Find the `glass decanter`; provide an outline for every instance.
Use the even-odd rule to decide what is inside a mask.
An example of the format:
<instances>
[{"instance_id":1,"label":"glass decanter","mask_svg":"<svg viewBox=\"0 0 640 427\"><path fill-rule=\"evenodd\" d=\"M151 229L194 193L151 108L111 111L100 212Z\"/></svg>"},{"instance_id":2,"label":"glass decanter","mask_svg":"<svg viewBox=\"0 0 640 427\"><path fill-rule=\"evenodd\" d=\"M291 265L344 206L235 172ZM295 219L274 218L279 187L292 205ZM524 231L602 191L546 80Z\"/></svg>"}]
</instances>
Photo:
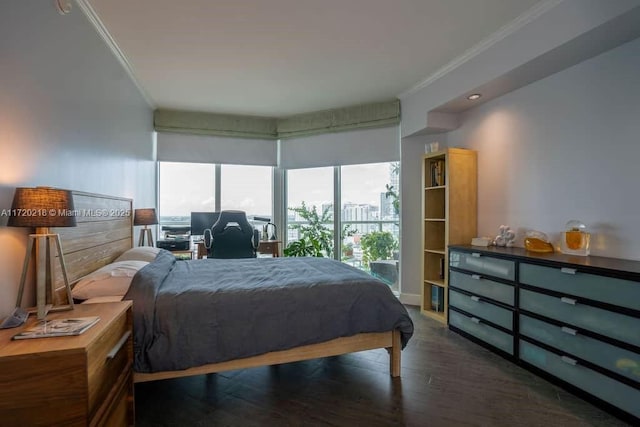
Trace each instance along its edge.
<instances>
[{"instance_id":1,"label":"glass decanter","mask_svg":"<svg viewBox=\"0 0 640 427\"><path fill-rule=\"evenodd\" d=\"M590 237L590 233L587 232L585 224L578 220L569 220L566 225L566 230L561 235L560 249L563 253L575 255L585 256L589 255Z\"/></svg>"},{"instance_id":2,"label":"glass decanter","mask_svg":"<svg viewBox=\"0 0 640 427\"><path fill-rule=\"evenodd\" d=\"M553 246L550 242L546 234L542 232L534 230L530 230L526 232L525 242L525 249L532 252L547 253L554 251Z\"/></svg>"}]
</instances>

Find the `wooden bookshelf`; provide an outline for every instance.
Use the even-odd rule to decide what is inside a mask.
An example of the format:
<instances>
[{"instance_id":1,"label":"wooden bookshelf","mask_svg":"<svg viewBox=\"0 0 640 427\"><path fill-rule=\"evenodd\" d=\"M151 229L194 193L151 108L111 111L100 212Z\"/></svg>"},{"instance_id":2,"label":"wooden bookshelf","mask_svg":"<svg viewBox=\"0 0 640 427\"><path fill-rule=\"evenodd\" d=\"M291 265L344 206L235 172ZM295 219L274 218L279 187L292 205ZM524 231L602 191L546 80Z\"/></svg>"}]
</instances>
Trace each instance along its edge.
<instances>
[{"instance_id":1,"label":"wooden bookshelf","mask_svg":"<svg viewBox=\"0 0 640 427\"><path fill-rule=\"evenodd\" d=\"M447 323L448 254L447 247L451 244L469 244L477 232L477 156L475 151L455 148L449 148L438 152L426 154L423 159L422 182L423 186L422 225L423 252L422 267L423 274L421 306L422 313L443 323Z\"/></svg>"}]
</instances>

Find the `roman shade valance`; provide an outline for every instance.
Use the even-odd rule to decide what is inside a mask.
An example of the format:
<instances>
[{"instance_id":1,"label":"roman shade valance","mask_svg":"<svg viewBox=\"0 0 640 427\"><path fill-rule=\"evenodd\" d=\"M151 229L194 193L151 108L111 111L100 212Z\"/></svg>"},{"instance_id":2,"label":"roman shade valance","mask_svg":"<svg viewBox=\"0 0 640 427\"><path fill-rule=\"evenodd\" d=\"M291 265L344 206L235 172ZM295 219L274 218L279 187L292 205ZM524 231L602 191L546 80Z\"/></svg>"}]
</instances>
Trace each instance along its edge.
<instances>
[{"instance_id":1,"label":"roman shade valance","mask_svg":"<svg viewBox=\"0 0 640 427\"><path fill-rule=\"evenodd\" d=\"M383 102L303 114L277 119L277 136L281 139L360 129L392 126L400 124L400 100Z\"/></svg>"},{"instance_id":2,"label":"roman shade valance","mask_svg":"<svg viewBox=\"0 0 640 427\"><path fill-rule=\"evenodd\" d=\"M277 118L206 113L159 109L154 112L154 129L159 132L165 132L185 134L208 135L226 137L266 139L281 139L360 129L373 128L398 125L400 121L400 100L382 102L302 114L281 118Z\"/></svg>"},{"instance_id":3,"label":"roman shade valance","mask_svg":"<svg viewBox=\"0 0 640 427\"><path fill-rule=\"evenodd\" d=\"M400 101L391 101L297 115L278 119L272 118L201 113L159 109L154 112L154 127L157 132L157 157L159 161L261 165L278 166L284 168L299 168L383 162L399 160L399 144Z\"/></svg>"},{"instance_id":4,"label":"roman shade valance","mask_svg":"<svg viewBox=\"0 0 640 427\"><path fill-rule=\"evenodd\" d=\"M277 123L276 118L208 113L195 112L161 109L156 109L154 113L154 129L159 132L165 132L185 134L206 135L241 138L272 139L277 139Z\"/></svg>"}]
</instances>

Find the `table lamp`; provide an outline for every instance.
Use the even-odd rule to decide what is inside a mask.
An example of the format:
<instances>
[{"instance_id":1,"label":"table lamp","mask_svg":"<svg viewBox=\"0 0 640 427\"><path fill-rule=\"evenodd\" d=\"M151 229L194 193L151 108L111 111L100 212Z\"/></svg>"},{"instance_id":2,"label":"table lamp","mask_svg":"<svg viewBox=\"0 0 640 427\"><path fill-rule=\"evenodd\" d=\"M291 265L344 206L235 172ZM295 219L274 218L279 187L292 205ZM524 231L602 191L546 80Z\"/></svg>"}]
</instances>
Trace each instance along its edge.
<instances>
[{"instance_id":1,"label":"table lamp","mask_svg":"<svg viewBox=\"0 0 640 427\"><path fill-rule=\"evenodd\" d=\"M138 244L138 246L145 246L145 238L146 236L150 247L154 245L153 239L151 229L148 228L148 225L153 225L158 224L158 221L156 213L155 208L143 208L141 209L135 209L134 214L134 226L139 226L143 224L144 228L140 230L140 234Z\"/></svg>"},{"instance_id":2,"label":"table lamp","mask_svg":"<svg viewBox=\"0 0 640 427\"><path fill-rule=\"evenodd\" d=\"M49 311L73 310L73 300L69 283L59 234L50 233L49 227L71 227L76 226L73 197L71 191L47 187L36 187L34 188L16 188L11 209L11 215L6 225L16 227L28 227L37 229L35 234L30 234L23 266L16 306L20 307L22 300L29 263L35 249L36 267L36 287L37 319L44 319ZM53 282L53 271L55 254L51 252L54 241L57 252L57 259L60 265L68 301L67 305L55 305L55 296L52 288Z\"/></svg>"}]
</instances>

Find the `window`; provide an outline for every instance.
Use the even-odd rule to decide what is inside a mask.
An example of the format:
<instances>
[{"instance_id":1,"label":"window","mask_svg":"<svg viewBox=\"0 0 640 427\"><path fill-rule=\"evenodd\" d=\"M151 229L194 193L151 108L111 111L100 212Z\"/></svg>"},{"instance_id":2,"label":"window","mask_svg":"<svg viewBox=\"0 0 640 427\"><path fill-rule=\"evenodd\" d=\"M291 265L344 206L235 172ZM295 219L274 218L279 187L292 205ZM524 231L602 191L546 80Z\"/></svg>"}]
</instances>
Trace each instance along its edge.
<instances>
[{"instance_id":1,"label":"window","mask_svg":"<svg viewBox=\"0 0 640 427\"><path fill-rule=\"evenodd\" d=\"M190 211L215 211L215 165L211 164L181 163L169 162L159 162L159 220L161 225L190 225Z\"/></svg>"},{"instance_id":2,"label":"window","mask_svg":"<svg viewBox=\"0 0 640 427\"><path fill-rule=\"evenodd\" d=\"M273 210L272 193L272 166L262 166L226 165L168 162L159 162L159 219L161 225L190 225L190 212L211 212L224 210L242 210L246 212L250 222L254 215L271 218ZM220 168L220 181L216 180L216 168ZM220 195L220 199L216 201L216 194Z\"/></svg>"},{"instance_id":3,"label":"window","mask_svg":"<svg viewBox=\"0 0 640 427\"><path fill-rule=\"evenodd\" d=\"M287 170L284 175L286 179L286 233L278 233L288 255L331 257L367 271L385 281L393 289L397 289L399 233L398 195L399 183L399 164L395 162L377 163ZM161 225L190 225L190 212L197 211L244 210L251 223L254 216L269 218L274 222L274 195L273 168L269 166L159 162L159 212ZM338 219L334 218L334 208L340 206ZM258 221L253 225L258 228L265 223Z\"/></svg>"},{"instance_id":4,"label":"window","mask_svg":"<svg viewBox=\"0 0 640 427\"><path fill-rule=\"evenodd\" d=\"M399 216L398 209L399 165L398 162L287 170L287 252L296 255L316 255L318 251L324 256L332 257L372 273L397 290L398 280ZM335 225L333 205L340 202L340 221ZM340 250L333 250L337 232ZM334 175L337 179L338 193L334 194Z\"/></svg>"},{"instance_id":5,"label":"window","mask_svg":"<svg viewBox=\"0 0 640 427\"><path fill-rule=\"evenodd\" d=\"M289 254L302 256L306 255L313 256L318 255L333 257L334 236L333 223L334 186L333 181L334 167L323 167L321 168L297 169L287 171L287 245L295 242Z\"/></svg>"},{"instance_id":6,"label":"window","mask_svg":"<svg viewBox=\"0 0 640 427\"><path fill-rule=\"evenodd\" d=\"M273 187L272 180L272 167L263 166L226 165L221 165L221 197L220 210L241 210L246 212L249 219L254 216L266 217L271 218L272 214L273 199L272 194Z\"/></svg>"},{"instance_id":7,"label":"window","mask_svg":"<svg viewBox=\"0 0 640 427\"><path fill-rule=\"evenodd\" d=\"M341 216L343 232L341 237L343 261L369 272L397 290L398 279L399 216L397 199L399 178L399 163L386 163L379 163L341 166Z\"/></svg>"}]
</instances>

